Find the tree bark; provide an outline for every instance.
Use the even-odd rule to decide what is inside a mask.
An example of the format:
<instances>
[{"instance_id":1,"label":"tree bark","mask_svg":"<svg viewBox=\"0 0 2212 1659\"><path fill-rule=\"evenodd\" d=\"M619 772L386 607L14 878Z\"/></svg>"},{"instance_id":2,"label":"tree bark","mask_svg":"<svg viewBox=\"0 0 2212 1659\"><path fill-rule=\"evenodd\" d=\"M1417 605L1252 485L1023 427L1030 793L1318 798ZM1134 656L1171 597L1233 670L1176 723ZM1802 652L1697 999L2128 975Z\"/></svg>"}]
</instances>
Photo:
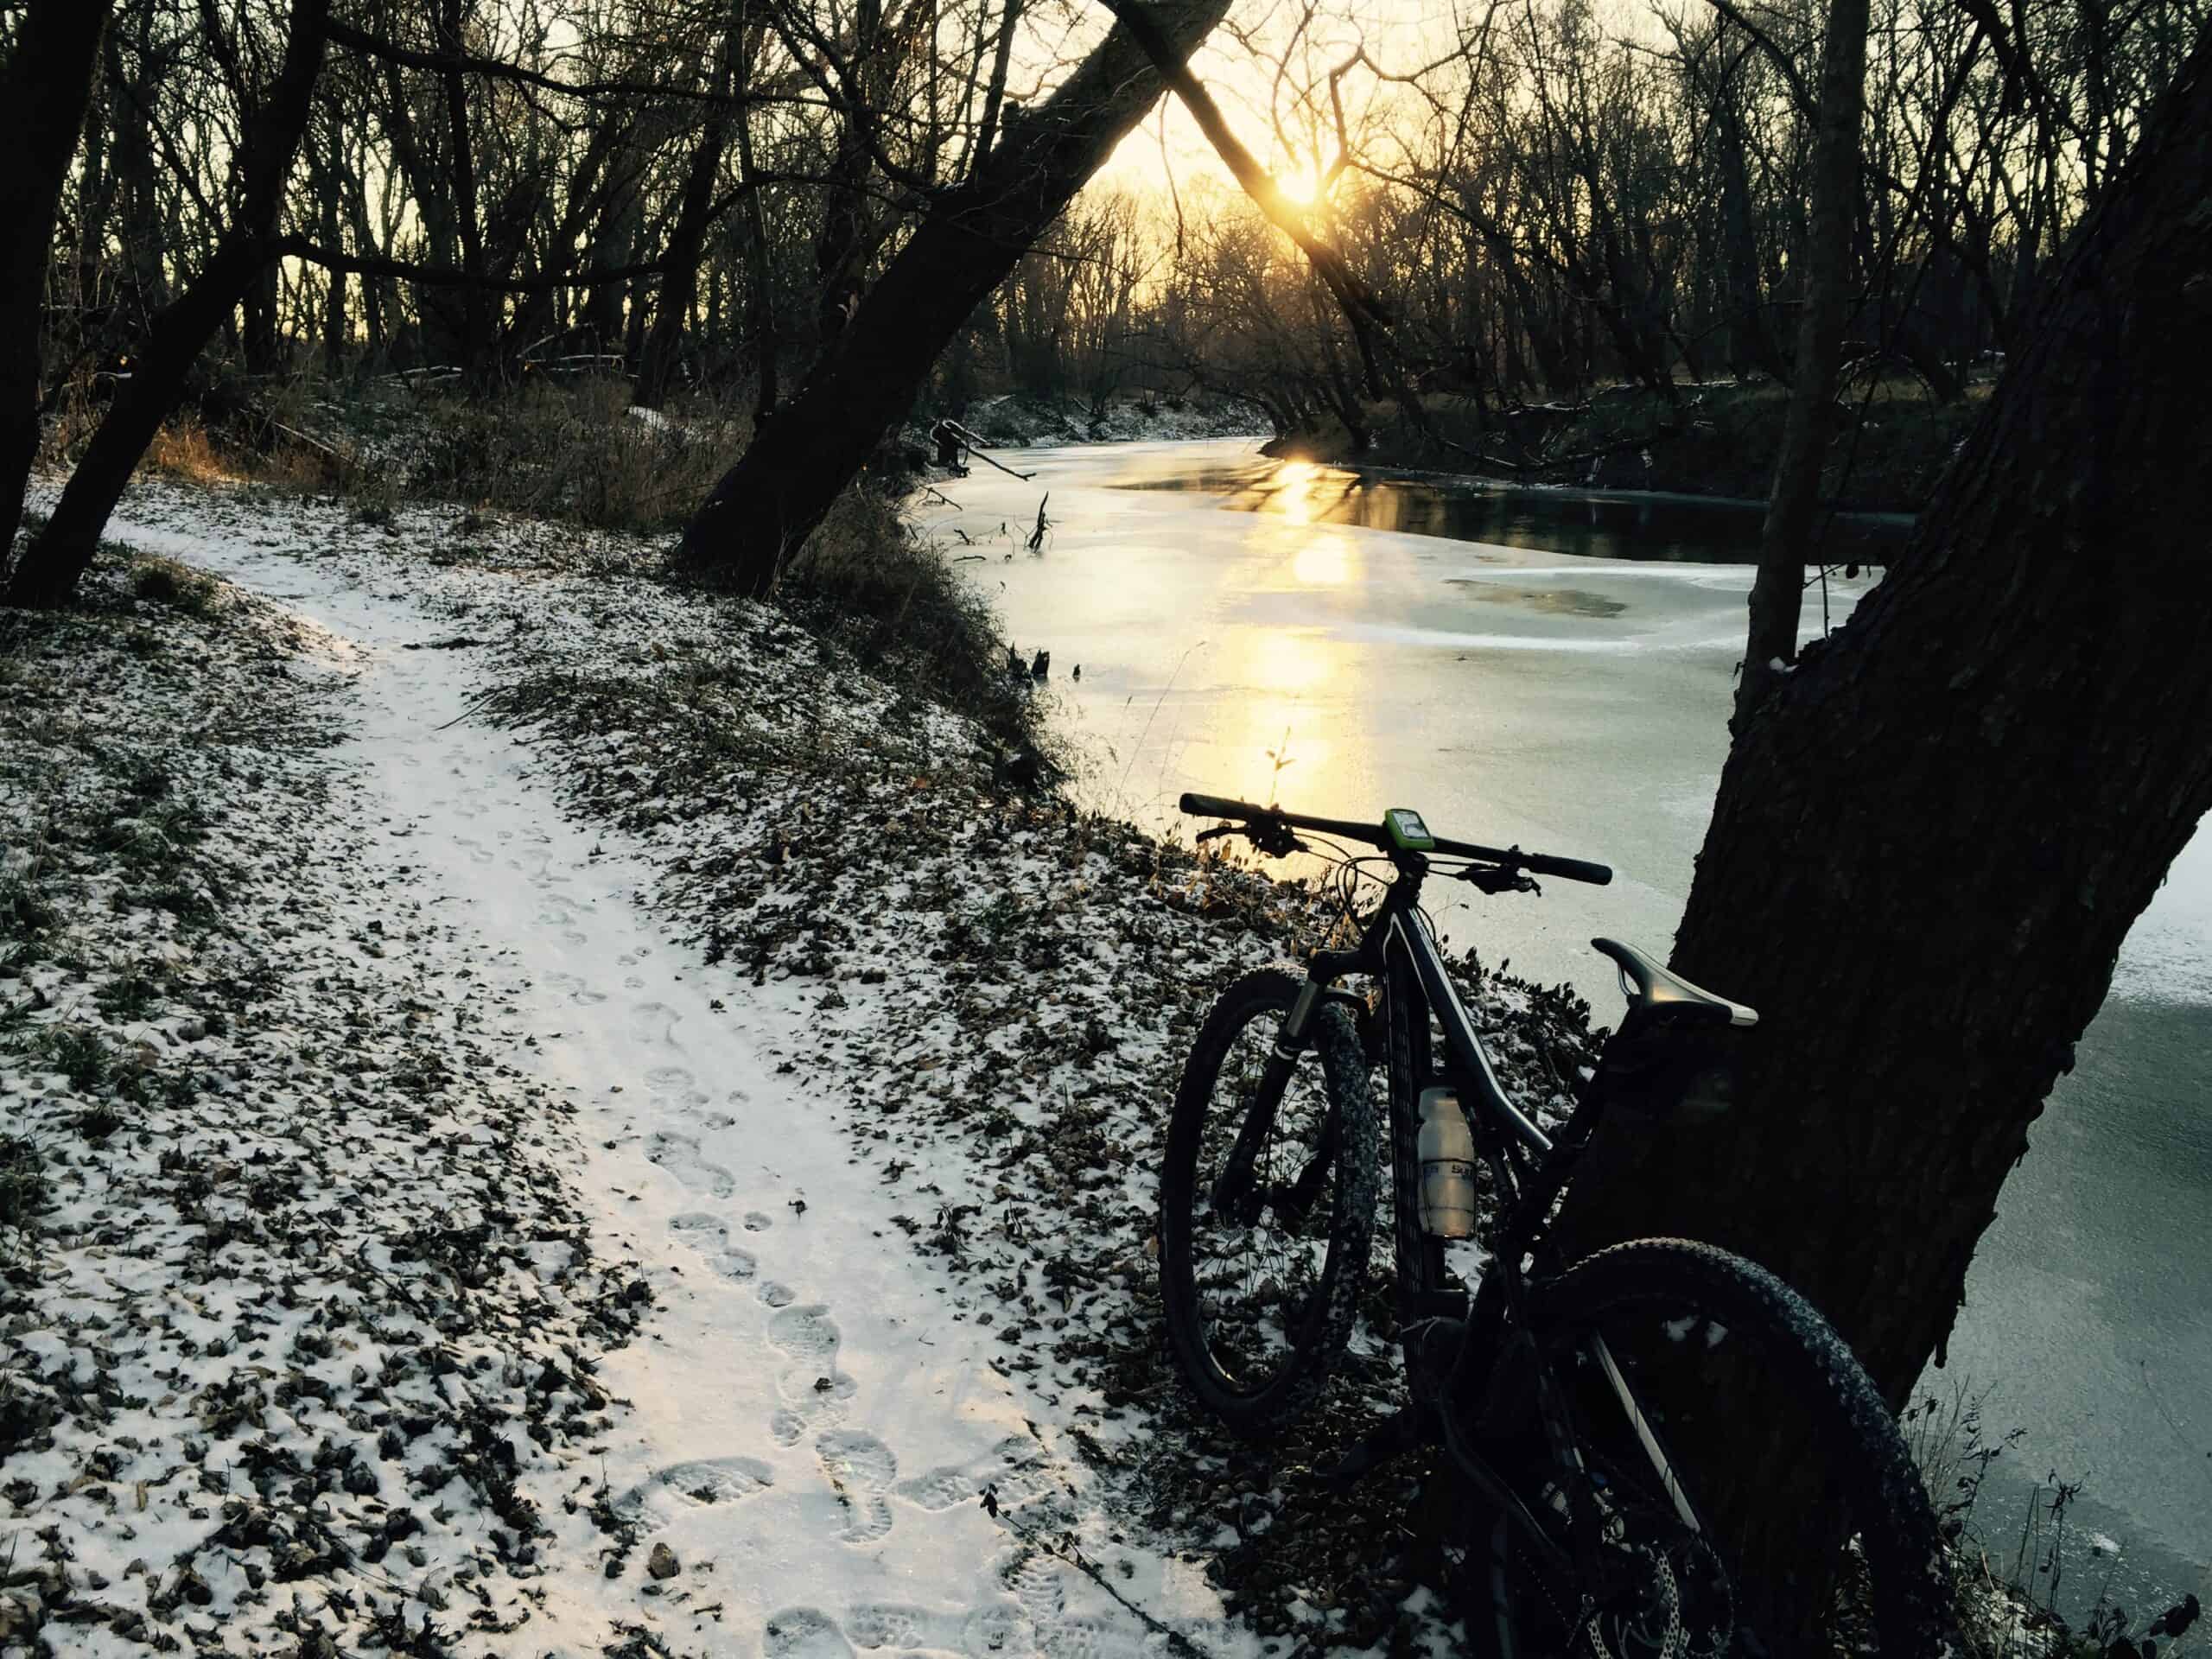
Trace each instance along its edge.
<instances>
[{"instance_id":1,"label":"tree bark","mask_svg":"<svg viewBox=\"0 0 2212 1659\"><path fill-rule=\"evenodd\" d=\"M1834 397L1850 289L1851 226L1859 194L1868 0L1831 0L1823 59L1819 124L1815 140L1808 233L1802 246L1802 309L1790 396L1763 530L1759 560L1749 604L1746 649L1738 690L1735 724L1740 730L1796 659L1805 553L1811 537L1824 458L1833 432Z\"/></svg>"},{"instance_id":2,"label":"tree bark","mask_svg":"<svg viewBox=\"0 0 2212 1659\"><path fill-rule=\"evenodd\" d=\"M192 364L270 259L293 160L309 116L314 88L324 56L330 0L295 0L283 68L239 145L238 164L246 174L239 214L225 231L212 257L176 300L154 318L132 371L73 474L52 518L13 571L5 602L28 607L64 604L97 549L100 536L145 448L181 396Z\"/></svg>"},{"instance_id":3,"label":"tree bark","mask_svg":"<svg viewBox=\"0 0 2212 1659\"><path fill-rule=\"evenodd\" d=\"M1145 50L1119 22L1051 99L1007 120L997 144L967 182L936 195L924 220L868 291L842 334L716 486L688 528L677 556L679 563L746 594L766 594L787 557L803 543L925 383L938 353L1158 99L1166 84ZM1192 0L1161 12L1157 23L1184 57L1210 34L1227 10L1227 0Z\"/></svg>"},{"instance_id":4,"label":"tree bark","mask_svg":"<svg viewBox=\"0 0 2212 1659\"><path fill-rule=\"evenodd\" d=\"M641 407L658 410L666 399L674 375L684 322L696 296L699 264L711 218L715 191L732 123L746 120L746 111L717 105L710 115L688 173L677 218L669 237L653 320L639 363L633 401ZM714 73L711 90L727 100L734 83L736 60L741 51L741 18L734 18Z\"/></svg>"},{"instance_id":5,"label":"tree bark","mask_svg":"<svg viewBox=\"0 0 2212 1659\"><path fill-rule=\"evenodd\" d=\"M490 292L483 284L486 269L466 73L457 67L441 71L454 211L461 246L463 270L471 280L461 291L462 315L462 369L467 384L480 387L492 380ZM442 0L438 20L440 45L457 59L467 50L466 31L473 9L473 0Z\"/></svg>"},{"instance_id":6,"label":"tree bark","mask_svg":"<svg viewBox=\"0 0 2212 1659\"><path fill-rule=\"evenodd\" d=\"M11 159L0 174L0 224L7 227L6 252L0 255L0 570L4 569L17 527L39 440L41 323L49 262L60 196L85 122L109 10L109 0L38 0L25 16L0 81L0 152Z\"/></svg>"},{"instance_id":7,"label":"tree bark","mask_svg":"<svg viewBox=\"0 0 2212 1659\"><path fill-rule=\"evenodd\" d=\"M1730 367L1740 379L1754 370L1778 379L1786 377L1767 323L1752 221L1753 213L1744 134L1736 87L1725 76L1716 91L1713 108L1715 138L1721 164L1724 266Z\"/></svg>"},{"instance_id":8,"label":"tree bark","mask_svg":"<svg viewBox=\"0 0 2212 1659\"><path fill-rule=\"evenodd\" d=\"M754 416L756 434L775 411L779 396L776 318L765 207L753 155L749 113L741 110L734 126L742 180L748 187L745 235L747 294L747 326L755 359ZM749 34L741 43L737 67L741 79L734 91L742 99L751 84L753 43Z\"/></svg>"},{"instance_id":9,"label":"tree bark","mask_svg":"<svg viewBox=\"0 0 2212 1659\"><path fill-rule=\"evenodd\" d=\"M2212 801L2212 661L2202 650L2203 618L2212 612L2211 473L2212 274L2212 36L2206 36L2031 310L2015 358L1897 564L1837 636L1812 648L1736 735L1672 959L1678 972L1759 1007L1759 1026L1738 1035L1739 1104L1707 1128L1641 1125L1616 1112L1592 1141L1560 1227L1577 1253L1624 1236L1675 1233L1708 1238L1765 1263L1804 1291L1842 1331L1892 1402L1900 1402L1951 1328L1971 1256L2050 1089L2107 993L2119 947Z\"/></svg>"}]
</instances>

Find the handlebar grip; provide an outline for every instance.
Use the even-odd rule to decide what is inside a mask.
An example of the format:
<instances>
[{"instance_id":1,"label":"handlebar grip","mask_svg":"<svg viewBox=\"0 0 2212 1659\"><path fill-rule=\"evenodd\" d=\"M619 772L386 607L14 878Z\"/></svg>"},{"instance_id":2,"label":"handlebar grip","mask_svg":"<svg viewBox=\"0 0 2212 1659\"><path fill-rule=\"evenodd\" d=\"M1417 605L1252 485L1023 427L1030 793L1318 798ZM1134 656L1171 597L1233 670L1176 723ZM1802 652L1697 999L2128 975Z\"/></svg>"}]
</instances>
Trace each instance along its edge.
<instances>
[{"instance_id":1,"label":"handlebar grip","mask_svg":"<svg viewBox=\"0 0 2212 1659\"><path fill-rule=\"evenodd\" d=\"M1235 800L1185 791L1179 798L1179 810L1186 815L1249 820L1268 815L1268 809Z\"/></svg>"},{"instance_id":2,"label":"handlebar grip","mask_svg":"<svg viewBox=\"0 0 2212 1659\"><path fill-rule=\"evenodd\" d=\"M1614 873L1610 867L1593 862L1542 855L1529 855L1524 857L1524 867L1531 872L1600 886L1610 885Z\"/></svg>"}]
</instances>

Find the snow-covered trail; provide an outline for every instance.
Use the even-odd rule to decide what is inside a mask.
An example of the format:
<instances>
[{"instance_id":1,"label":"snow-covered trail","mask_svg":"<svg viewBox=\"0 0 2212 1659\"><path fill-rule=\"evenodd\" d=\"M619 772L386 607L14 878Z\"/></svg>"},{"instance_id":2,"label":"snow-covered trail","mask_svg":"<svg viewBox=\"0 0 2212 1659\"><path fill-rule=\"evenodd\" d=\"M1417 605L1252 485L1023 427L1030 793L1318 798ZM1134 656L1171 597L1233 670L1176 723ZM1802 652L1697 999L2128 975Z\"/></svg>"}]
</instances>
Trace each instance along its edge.
<instances>
[{"instance_id":1,"label":"snow-covered trail","mask_svg":"<svg viewBox=\"0 0 2212 1659\"><path fill-rule=\"evenodd\" d=\"M609 837L565 820L524 741L464 717L476 692L468 648L431 648L457 630L430 602L236 538L118 519L113 534L213 572L302 613L349 641L359 652L358 725L339 758L353 765L378 817L391 881L471 932L498 972L480 994L517 1070L572 1091L592 1155L571 1176L605 1251L643 1263L659 1303L639 1341L607 1360L597 1380L631 1406L601 1458L569 1469L570 1490L538 1494L563 1569L538 1581L552 1626L574 1633L640 1625L664 1650L845 1659L856 1647L1110 1659L1156 1648L1166 1638L1058 1560L1023 1548L1023 1531L1074 1532L1115 1567L1122 1595L1224 1654L1257 1645L1219 1624L1219 1603L1192 1567L1128 1548L1081 1494L1084 1472L1056 1457L1024 1384L993 1366L994 1329L948 1319L931 1268L889 1227L880 1175L837 1129L826 1103L779 1068L783 1038L810 1015L791 992L744 987L664 938L641 902L652 868ZM601 1491L648 1530L626 1559L587 1514ZM536 1620L503 1645L543 1653L551 1631Z\"/></svg>"}]
</instances>

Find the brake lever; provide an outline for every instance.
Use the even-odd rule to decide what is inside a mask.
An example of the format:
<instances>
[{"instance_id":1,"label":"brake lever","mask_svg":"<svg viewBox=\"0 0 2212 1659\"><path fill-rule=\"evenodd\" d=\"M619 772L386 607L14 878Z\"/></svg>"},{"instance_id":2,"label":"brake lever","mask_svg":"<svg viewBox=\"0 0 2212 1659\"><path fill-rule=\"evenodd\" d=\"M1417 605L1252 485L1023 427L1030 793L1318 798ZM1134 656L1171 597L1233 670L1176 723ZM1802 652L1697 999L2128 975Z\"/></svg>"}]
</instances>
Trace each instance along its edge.
<instances>
[{"instance_id":1,"label":"brake lever","mask_svg":"<svg viewBox=\"0 0 2212 1659\"><path fill-rule=\"evenodd\" d=\"M1522 892L1541 894L1542 890L1534 877L1517 871L1500 867L1471 867L1462 873L1461 879L1488 894L1498 895L1509 893Z\"/></svg>"},{"instance_id":2,"label":"brake lever","mask_svg":"<svg viewBox=\"0 0 2212 1659\"><path fill-rule=\"evenodd\" d=\"M1288 822L1281 816L1272 816L1250 821L1246 827L1246 831L1256 849L1268 857L1283 857L1304 849Z\"/></svg>"},{"instance_id":3,"label":"brake lever","mask_svg":"<svg viewBox=\"0 0 2212 1659\"><path fill-rule=\"evenodd\" d=\"M1242 835L1248 836L1256 849L1264 855L1279 857L1306 849L1287 823L1279 817L1252 820L1243 824L1224 825L1199 832L1194 837L1194 845L1225 836Z\"/></svg>"}]
</instances>

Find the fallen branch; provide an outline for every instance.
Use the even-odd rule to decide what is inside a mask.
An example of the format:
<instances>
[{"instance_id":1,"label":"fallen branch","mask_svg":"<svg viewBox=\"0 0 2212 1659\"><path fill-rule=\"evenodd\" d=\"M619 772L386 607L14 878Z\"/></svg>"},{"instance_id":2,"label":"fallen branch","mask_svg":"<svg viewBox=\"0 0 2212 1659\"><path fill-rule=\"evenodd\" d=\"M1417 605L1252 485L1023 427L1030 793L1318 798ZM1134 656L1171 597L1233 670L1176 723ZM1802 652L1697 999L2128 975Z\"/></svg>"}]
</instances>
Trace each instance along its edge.
<instances>
[{"instance_id":1,"label":"fallen branch","mask_svg":"<svg viewBox=\"0 0 2212 1659\"><path fill-rule=\"evenodd\" d=\"M962 441L964 447L977 458L1014 478L1026 481L1034 477L1034 473L1020 473L994 460L984 451L986 447L974 433L959 423L948 419L944 423Z\"/></svg>"}]
</instances>

